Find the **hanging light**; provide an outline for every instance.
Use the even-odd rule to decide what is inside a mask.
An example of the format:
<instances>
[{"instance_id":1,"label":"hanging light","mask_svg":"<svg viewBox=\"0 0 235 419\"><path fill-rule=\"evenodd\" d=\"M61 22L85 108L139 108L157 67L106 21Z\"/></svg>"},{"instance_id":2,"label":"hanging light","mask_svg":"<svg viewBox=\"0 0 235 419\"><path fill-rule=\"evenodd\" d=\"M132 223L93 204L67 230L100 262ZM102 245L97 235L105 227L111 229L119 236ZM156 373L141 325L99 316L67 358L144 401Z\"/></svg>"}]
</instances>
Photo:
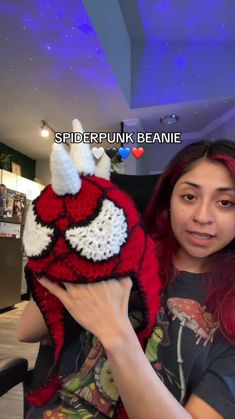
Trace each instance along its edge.
<instances>
[{"instance_id":1,"label":"hanging light","mask_svg":"<svg viewBox=\"0 0 235 419\"><path fill-rule=\"evenodd\" d=\"M55 135L55 130L48 125L43 119L41 122L41 136L45 138L49 137L50 131L54 133Z\"/></svg>"}]
</instances>

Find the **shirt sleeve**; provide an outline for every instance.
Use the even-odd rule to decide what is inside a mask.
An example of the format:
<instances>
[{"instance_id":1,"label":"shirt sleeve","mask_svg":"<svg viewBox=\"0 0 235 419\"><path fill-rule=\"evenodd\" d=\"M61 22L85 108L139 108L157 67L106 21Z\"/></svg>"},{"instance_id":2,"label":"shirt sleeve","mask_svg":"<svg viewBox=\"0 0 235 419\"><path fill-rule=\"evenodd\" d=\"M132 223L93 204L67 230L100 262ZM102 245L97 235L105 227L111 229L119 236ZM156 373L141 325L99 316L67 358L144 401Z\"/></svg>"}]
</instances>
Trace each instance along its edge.
<instances>
[{"instance_id":1,"label":"shirt sleeve","mask_svg":"<svg viewBox=\"0 0 235 419\"><path fill-rule=\"evenodd\" d=\"M231 419L235 418L235 346L228 346L225 350L211 360L207 370L200 381L193 390L192 392L202 399L212 407L226 419Z\"/></svg>"}]
</instances>

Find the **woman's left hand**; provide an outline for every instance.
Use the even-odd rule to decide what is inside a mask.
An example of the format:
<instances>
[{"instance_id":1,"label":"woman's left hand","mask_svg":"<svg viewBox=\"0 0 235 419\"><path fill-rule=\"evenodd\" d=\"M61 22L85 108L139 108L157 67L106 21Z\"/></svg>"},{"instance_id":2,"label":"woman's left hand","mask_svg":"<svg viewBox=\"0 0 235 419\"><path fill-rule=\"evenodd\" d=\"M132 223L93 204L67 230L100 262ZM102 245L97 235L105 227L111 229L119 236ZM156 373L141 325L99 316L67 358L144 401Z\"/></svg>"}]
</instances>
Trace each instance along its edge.
<instances>
[{"instance_id":1,"label":"woman's left hand","mask_svg":"<svg viewBox=\"0 0 235 419\"><path fill-rule=\"evenodd\" d=\"M80 284L64 283L65 289L45 278L38 280L45 288L59 299L71 315L80 325L93 334L100 340L104 347L108 346L111 340L115 339L119 334L123 332L129 323L128 314L128 305L132 282L128 276L120 280L112 279L90 284Z\"/></svg>"}]
</instances>

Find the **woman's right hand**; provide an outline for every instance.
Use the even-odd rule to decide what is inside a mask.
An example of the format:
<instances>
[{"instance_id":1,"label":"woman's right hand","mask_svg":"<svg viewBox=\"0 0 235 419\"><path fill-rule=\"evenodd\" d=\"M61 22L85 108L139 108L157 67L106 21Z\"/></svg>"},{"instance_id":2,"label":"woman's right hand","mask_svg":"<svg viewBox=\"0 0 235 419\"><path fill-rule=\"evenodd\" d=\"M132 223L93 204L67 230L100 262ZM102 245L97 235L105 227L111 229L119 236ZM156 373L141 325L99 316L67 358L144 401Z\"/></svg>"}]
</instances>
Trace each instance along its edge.
<instances>
[{"instance_id":1,"label":"woman's right hand","mask_svg":"<svg viewBox=\"0 0 235 419\"><path fill-rule=\"evenodd\" d=\"M49 292L56 296L74 319L79 324L85 329L98 338L106 350L112 346L126 335L127 331L132 329L128 316L128 306L132 283L130 277L126 277L118 280L111 279L94 283L86 284L64 283L65 289L53 282L45 278L40 278L40 284L44 286Z\"/></svg>"}]
</instances>

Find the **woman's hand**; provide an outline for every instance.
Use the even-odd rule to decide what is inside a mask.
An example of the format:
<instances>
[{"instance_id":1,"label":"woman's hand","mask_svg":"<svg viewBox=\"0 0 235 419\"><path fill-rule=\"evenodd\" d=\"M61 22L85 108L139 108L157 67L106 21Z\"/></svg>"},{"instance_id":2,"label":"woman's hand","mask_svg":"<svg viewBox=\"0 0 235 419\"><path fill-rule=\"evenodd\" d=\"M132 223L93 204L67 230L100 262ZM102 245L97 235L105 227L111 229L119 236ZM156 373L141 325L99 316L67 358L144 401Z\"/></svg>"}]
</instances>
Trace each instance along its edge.
<instances>
[{"instance_id":1,"label":"woman's hand","mask_svg":"<svg viewBox=\"0 0 235 419\"><path fill-rule=\"evenodd\" d=\"M130 324L128 316L128 305L132 282L128 276L120 280L112 279L91 284L78 284L64 283L65 289L61 288L58 284L52 282L45 278L40 279L39 282L60 300L71 315L80 325L93 334L99 339L105 348L109 346L110 342L114 343L115 339L119 337Z\"/></svg>"}]
</instances>

